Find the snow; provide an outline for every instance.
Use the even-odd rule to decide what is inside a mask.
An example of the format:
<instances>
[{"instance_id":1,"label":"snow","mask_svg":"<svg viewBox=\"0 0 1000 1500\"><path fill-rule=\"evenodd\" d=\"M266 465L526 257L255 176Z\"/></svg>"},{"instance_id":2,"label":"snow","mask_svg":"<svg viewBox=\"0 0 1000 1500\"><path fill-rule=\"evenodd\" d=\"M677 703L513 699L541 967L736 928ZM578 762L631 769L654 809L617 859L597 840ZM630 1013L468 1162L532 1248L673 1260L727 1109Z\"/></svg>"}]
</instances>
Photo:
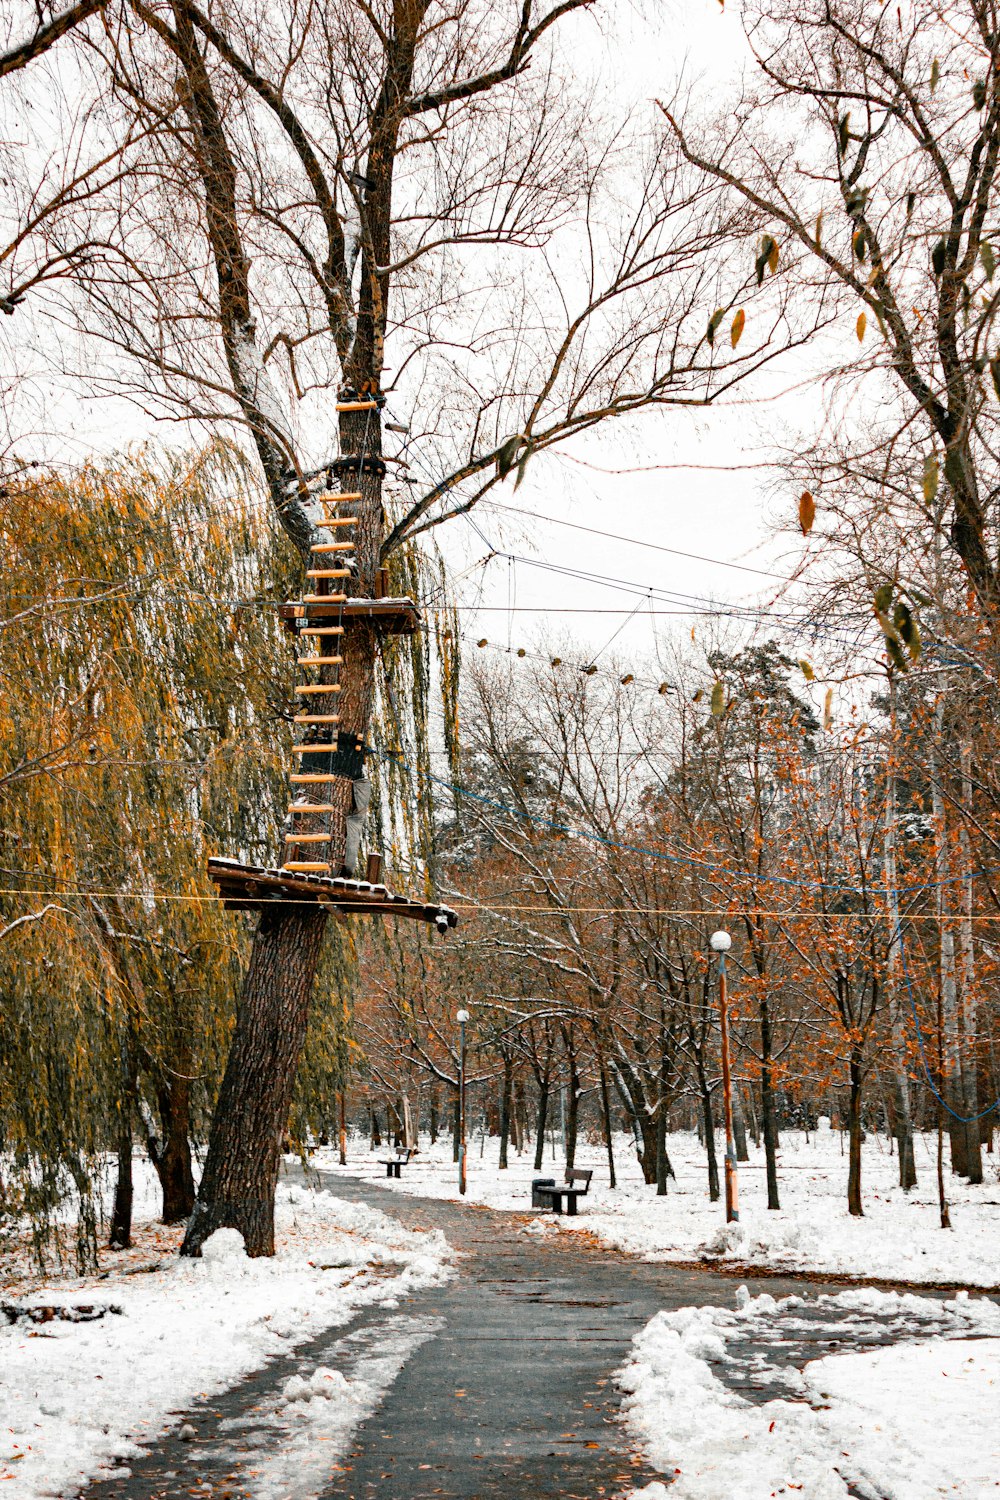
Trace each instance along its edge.
<instances>
[{"instance_id":1,"label":"snow","mask_svg":"<svg viewBox=\"0 0 1000 1500\"><path fill-rule=\"evenodd\" d=\"M197 1399L226 1389L274 1357L368 1309L391 1312L410 1292L442 1284L450 1275L450 1250L439 1232L410 1231L377 1210L301 1186L281 1184L276 1215L277 1254L274 1259L250 1259L236 1230L220 1229L206 1242L200 1262L169 1256L141 1275L133 1262L94 1281L20 1283L24 1301L63 1304L93 1302L93 1288L123 1311L90 1323L49 1322L38 1328L24 1322L0 1328L0 1475L5 1500L76 1494L83 1479L121 1470ZM334 1367L315 1369L305 1389L288 1384L271 1420L292 1439L288 1453L296 1459L296 1496L316 1493L357 1422L374 1409L380 1389L428 1332L424 1326L397 1330L368 1373L349 1379ZM304 1486L304 1449L312 1451L316 1487ZM280 1493L264 1471L257 1481L261 1500ZM286 1479L282 1494L293 1493Z\"/></svg>"},{"instance_id":2,"label":"snow","mask_svg":"<svg viewBox=\"0 0 1000 1500\"><path fill-rule=\"evenodd\" d=\"M740 1223L726 1226L723 1203L709 1201L704 1151L694 1134L676 1133L668 1138L668 1154L677 1175L664 1198L643 1183L630 1136L615 1137L618 1188L610 1189L604 1145L581 1142L575 1165L595 1170L593 1180L576 1218L541 1216L529 1207L532 1176L562 1177L563 1156L546 1141L543 1171L534 1172L532 1149L518 1157L511 1146L509 1170L498 1170L498 1140L474 1138L469 1145L467 1202L534 1214L533 1232L550 1223L564 1232L587 1231L612 1246L651 1260L717 1263L774 1271L813 1272L918 1284L988 1287L997 1286L996 1240L1000 1227L1000 1167L996 1156L984 1155L985 1183L976 1188L950 1176L947 1184L953 1231L940 1229L934 1170L936 1139L928 1134L915 1140L919 1187L905 1195L896 1183L897 1163L883 1138L869 1136L863 1149L864 1218L851 1218L846 1207L847 1155L839 1132L783 1131L779 1161L780 1211L767 1210L763 1150L750 1145L750 1162L739 1166ZM379 1159L387 1150L369 1151L366 1141L354 1142L347 1169L338 1168L334 1151L317 1152L313 1159L327 1171L366 1177L396 1191L458 1200L457 1168L451 1160L451 1142L441 1140L433 1147L423 1137L419 1156L403 1170L399 1181L386 1179Z\"/></svg>"},{"instance_id":3,"label":"snow","mask_svg":"<svg viewBox=\"0 0 1000 1500\"><path fill-rule=\"evenodd\" d=\"M773 1333L794 1335L806 1303L801 1298L750 1298L742 1288L736 1310L692 1308L658 1314L634 1340L632 1357L616 1378L626 1394L623 1409L627 1426L669 1483L669 1491L658 1481L632 1493L636 1500L762 1500L798 1494L811 1500L845 1500L852 1491L866 1500L925 1500L942 1495L977 1500L1000 1489L1000 1310L992 1302L959 1297L948 1303L878 1291L850 1292L818 1299L833 1331L863 1338L878 1321L909 1341L874 1351L832 1354L807 1364L803 1372L774 1369L775 1378L789 1388L789 1399L772 1399L755 1406L731 1390L717 1371L736 1359L741 1341L766 1328ZM936 1338L913 1338L930 1327L938 1329Z\"/></svg>"}]
</instances>

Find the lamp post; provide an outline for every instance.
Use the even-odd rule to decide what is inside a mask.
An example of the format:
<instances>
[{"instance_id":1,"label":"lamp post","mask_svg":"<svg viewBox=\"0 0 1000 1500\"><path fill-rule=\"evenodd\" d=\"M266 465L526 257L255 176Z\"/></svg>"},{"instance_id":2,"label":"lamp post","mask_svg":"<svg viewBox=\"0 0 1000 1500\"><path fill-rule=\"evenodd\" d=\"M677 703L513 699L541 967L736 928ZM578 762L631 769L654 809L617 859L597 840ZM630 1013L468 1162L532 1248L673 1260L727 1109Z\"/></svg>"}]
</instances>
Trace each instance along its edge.
<instances>
[{"instance_id":1,"label":"lamp post","mask_svg":"<svg viewBox=\"0 0 1000 1500\"><path fill-rule=\"evenodd\" d=\"M739 1221L737 1171L733 1124L732 1088L725 957L731 946L732 939L729 933L719 929L710 936L710 947L718 956L720 1025L726 1149L724 1167L727 1223Z\"/></svg>"},{"instance_id":2,"label":"lamp post","mask_svg":"<svg viewBox=\"0 0 1000 1500\"><path fill-rule=\"evenodd\" d=\"M465 1108L466 1037L465 1028L470 1018L469 1011L460 1008L456 1017L460 1031L459 1064L459 1192L465 1196L467 1183L466 1176L466 1133Z\"/></svg>"}]
</instances>

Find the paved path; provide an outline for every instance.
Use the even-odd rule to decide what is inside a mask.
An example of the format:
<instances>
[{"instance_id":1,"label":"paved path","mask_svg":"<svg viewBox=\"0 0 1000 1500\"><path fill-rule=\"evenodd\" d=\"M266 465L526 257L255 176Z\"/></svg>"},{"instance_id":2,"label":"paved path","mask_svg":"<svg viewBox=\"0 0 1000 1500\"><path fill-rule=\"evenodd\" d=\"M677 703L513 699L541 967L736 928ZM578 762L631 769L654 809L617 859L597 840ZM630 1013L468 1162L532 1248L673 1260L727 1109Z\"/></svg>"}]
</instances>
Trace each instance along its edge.
<instances>
[{"instance_id":1,"label":"paved path","mask_svg":"<svg viewBox=\"0 0 1000 1500\"><path fill-rule=\"evenodd\" d=\"M717 1273L644 1263L590 1243L584 1235L529 1236L520 1216L402 1194L341 1175L321 1182L339 1196L374 1204L410 1227L439 1227L461 1255L457 1275L448 1286L406 1299L396 1313L367 1313L350 1326L325 1333L189 1415L199 1440L186 1444L170 1436L144 1460L134 1460L132 1477L91 1486L86 1500L180 1500L193 1494L223 1499L263 1494L251 1473L265 1457L276 1478L267 1500L291 1500L308 1491L302 1469L291 1460L286 1484L280 1480L282 1435L268 1415L276 1393L291 1373L322 1365L370 1374L381 1367L388 1390L380 1409L356 1431L350 1453L319 1491L324 1500L590 1500L614 1496L653 1477L627 1450L610 1375L623 1362L633 1335L660 1309L696 1304L732 1306L737 1283ZM832 1348L829 1318L798 1318L794 1337L747 1343L726 1378L745 1395L761 1401L776 1393L774 1365L800 1365ZM392 1361L365 1367L387 1340L411 1352L396 1380L390 1384ZM747 1279L752 1291L809 1293L808 1282ZM871 1343L889 1340L875 1330Z\"/></svg>"}]
</instances>

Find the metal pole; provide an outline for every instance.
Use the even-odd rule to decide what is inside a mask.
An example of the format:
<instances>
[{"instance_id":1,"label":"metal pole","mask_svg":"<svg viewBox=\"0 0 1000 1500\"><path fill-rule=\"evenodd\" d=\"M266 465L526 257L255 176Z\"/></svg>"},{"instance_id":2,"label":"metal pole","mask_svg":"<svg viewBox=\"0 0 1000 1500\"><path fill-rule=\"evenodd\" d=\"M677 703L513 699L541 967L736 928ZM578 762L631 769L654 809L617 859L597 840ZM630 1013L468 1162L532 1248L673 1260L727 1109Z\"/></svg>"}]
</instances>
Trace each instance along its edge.
<instances>
[{"instance_id":1,"label":"metal pole","mask_svg":"<svg viewBox=\"0 0 1000 1500\"><path fill-rule=\"evenodd\" d=\"M465 1196L467 1183L466 1174L466 1139L465 1092L466 1049L464 1013L461 1013L460 1026L459 1087L459 1192Z\"/></svg>"},{"instance_id":2,"label":"metal pole","mask_svg":"<svg viewBox=\"0 0 1000 1500\"><path fill-rule=\"evenodd\" d=\"M733 1122L732 1089L725 952L719 951L719 994L722 1068L726 1146L724 1167L727 1222L739 1222L738 1200L737 1167L734 1138Z\"/></svg>"}]
</instances>

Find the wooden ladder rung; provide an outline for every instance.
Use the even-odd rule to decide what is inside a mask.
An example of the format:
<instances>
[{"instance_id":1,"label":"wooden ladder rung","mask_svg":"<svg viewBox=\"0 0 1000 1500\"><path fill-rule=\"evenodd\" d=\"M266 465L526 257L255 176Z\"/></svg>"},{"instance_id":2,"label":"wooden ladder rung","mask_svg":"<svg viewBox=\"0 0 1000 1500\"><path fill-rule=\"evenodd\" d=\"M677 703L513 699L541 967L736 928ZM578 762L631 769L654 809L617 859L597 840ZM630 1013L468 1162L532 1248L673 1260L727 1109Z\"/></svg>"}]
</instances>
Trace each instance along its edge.
<instances>
[{"instance_id":1,"label":"wooden ladder rung","mask_svg":"<svg viewBox=\"0 0 1000 1500\"><path fill-rule=\"evenodd\" d=\"M290 815L301 814L313 814L317 815L334 813L338 810L334 804L324 803L296 802L289 804L288 811Z\"/></svg>"},{"instance_id":2,"label":"wooden ladder rung","mask_svg":"<svg viewBox=\"0 0 1000 1500\"><path fill-rule=\"evenodd\" d=\"M329 783L337 779L335 773L302 773L300 774L290 774L289 779L290 784L297 785L324 783Z\"/></svg>"},{"instance_id":3,"label":"wooden ladder rung","mask_svg":"<svg viewBox=\"0 0 1000 1500\"><path fill-rule=\"evenodd\" d=\"M331 626L327 627L302 628L298 632L299 636L320 637L338 636L345 633L345 627L341 626Z\"/></svg>"},{"instance_id":4,"label":"wooden ladder rung","mask_svg":"<svg viewBox=\"0 0 1000 1500\"><path fill-rule=\"evenodd\" d=\"M336 404L335 409L338 412L353 412L371 410L377 408L378 402L372 398L367 400L340 402Z\"/></svg>"},{"instance_id":5,"label":"wooden ladder rung","mask_svg":"<svg viewBox=\"0 0 1000 1500\"><path fill-rule=\"evenodd\" d=\"M307 570L306 575L307 579L334 579L350 577L351 573L349 569L317 569L313 570Z\"/></svg>"},{"instance_id":6,"label":"wooden ladder rung","mask_svg":"<svg viewBox=\"0 0 1000 1500\"><path fill-rule=\"evenodd\" d=\"M310 549L312 553L321 554L325 554L343 552L351 552L355 550L355 543L351 541L346 542L333 542L317 544L313 544Z\"/></svg>"},{"instance_id":7,"label":"wooden ladder rung","mask_svg":"<svg viewBox=\"0 0 1000 1500\"><path fill-rule=\"evenodd\" d=\"M324 753L329 753L335 751L337 747L334 742L321 742L298 745L291 747L291 754L296 755ZM315 779L330 779L327 777L321 776Z\"/></svg>"},{"instance_id":8,"label":"wooden ladder rung","mask_svg":"<svg viewBox=\"0 0 1000 1500\"><path fill-rule=\"evenodd\" d=\"M348 600L346 594L307 594L303 596L303 604L335 604L344 603Z\"/></svg>"},{"instance_id":9,"label":"wooden ladder rung","mask_svg":"<svg viewBox=\"0 0 1000 1500\"><path fill-rule=\"evenodd\" d=\"M300 684L295 687L294 691L296 695L323 695L340 693L342 689L341 684Z\"/></svg>"},{"instance_id":10,"label":"wooden ladder rung","mask_svg":"<svg viewBox=\"0 0 1000 1500\"><path fill-rule=\"evenodd\" d=\"M348 502L356 502L362 500L363 496L362 492L338 492L328 491L320 494L318 497L323 504L338 504Z\"/></svg>"},{"instance_id":11,"label":"wooden ladder rung","mask_svg":"<svg viewBox=\"0 0 1000 1500\"><path fill-rule=\"evenodd\" d=\"M339 715L316 715L302 714L293 716L293 722L297 724L335 724L339 723Z\"/></svg>"},{"instance_id":12,"label":"wooden ladder rung","mask_svg":"<svg viewBox=\"0 0 1000 1500\"><path fill-rule=\"evenodd\" d=\"M294 872L325 872L330 871L332 867L329 862L318 862L286 861L281 869Z\"/></svg>"},{"instance_id":13,"label":"wooden ladder rung","mask_svg":"<svg viewBox=\"0 0 1000 1500\"><path fill-rule=\"evenodd\" d=\"M307 656L299 657L297 664L300 666L330 666L343 664L344 658L341 656L326 656L319 655L315 656Z\"/></svg>"},{"instance_id":14,"label":"wooden ladder rung","mask_svg":"<svg viewBox=\"0 0 1000 1500\"><path fill-rule=\"evenodd\" d=\"M352 515L350 516L339 516L326 518L317 524L327 529L334 529L357 525L358 517Z\"/></svg>"},{"instance_id":15,"label":"wooden ladder rung","mask_svg":"<svg viewBox=\"0 0 1000 1500\"><path fill-rule=\"evenodd\" d=\"M309 844L325 842L329 842L333 835L329 833L319 833L297 834L285 834L285 844Z\"/></svg>"}]
</instances>

